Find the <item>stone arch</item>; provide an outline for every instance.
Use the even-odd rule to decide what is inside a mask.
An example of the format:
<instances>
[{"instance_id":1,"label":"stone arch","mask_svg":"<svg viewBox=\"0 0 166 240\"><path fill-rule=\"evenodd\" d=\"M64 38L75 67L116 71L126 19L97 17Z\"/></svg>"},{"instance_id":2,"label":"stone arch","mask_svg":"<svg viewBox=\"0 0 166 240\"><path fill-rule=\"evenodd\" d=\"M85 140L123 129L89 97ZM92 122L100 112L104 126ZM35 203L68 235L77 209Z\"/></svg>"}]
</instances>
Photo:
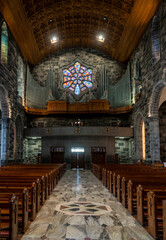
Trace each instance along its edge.
<instances>
[{"instance_id":1,"label":"stone arch","mask_svg":"<svg viewBox=\"0 0 166 240\"><path fill-rule=\"evenodd\" d=\"M10 118L11 116L11 109L10 102L8 96L7 90L5 89L3 85L0 84L0 98L1 106L2 116L3 120L5 118Z\"/></svg>"},{"instance_id":2,"label":"stone arch","mask_svg":"<svg viewBox=\"0 0 166 240\"><path fill-rule=\"evenodd\" d=\"M154 87L152 91L152 93L150 97L148 109L149 124L150 140L150 153L152 162L156 161L160 161L160 146L159 121L159 111L158 113L159 108L160 100L162 92L166 85L166 83L164 80L160 80Z\"/></svg>"},{"instance_id":3,"label":"stone arch","mask_svg":"<svg viewBox=\"0 0 166 240\"><path fill-rule=\"evenodd\" d=\"M11 116L11 109L10 102L8 96L7 91L4 87L4 86L0 84L0 93L1 111L1 144L0 157L1 161L7 162L6 161L8 160L9 152L9 119Z\"/></svg>"},{"instance_id":4,"label":"stone arch","mask_svg":"<svg viewBox=\"0 0 166 240\"><path fill-rule=\"evenodd\" d=\"M158 117L158 110L160 99L161 94L162 90L166 85L166 82L162 80L158 82L154 87L152 91L152 92L149 103L148 114L149 117Z\"/></svg>"},{"instance_id":5,"label":"stone arch","mask_svg":"<svg viewBox=\"0 0 166 240\"><path fill-rule=\"evenodd\" d=\"M142 126L143 122L145 123L144 117L142 113L140 112L138 112L135 117L134 120L134 130L135 146L135 158L138 162L138 160L142 160L143 158L143 152L142 143L143 139L142 138Z\"/></svg>"}]
</instances>

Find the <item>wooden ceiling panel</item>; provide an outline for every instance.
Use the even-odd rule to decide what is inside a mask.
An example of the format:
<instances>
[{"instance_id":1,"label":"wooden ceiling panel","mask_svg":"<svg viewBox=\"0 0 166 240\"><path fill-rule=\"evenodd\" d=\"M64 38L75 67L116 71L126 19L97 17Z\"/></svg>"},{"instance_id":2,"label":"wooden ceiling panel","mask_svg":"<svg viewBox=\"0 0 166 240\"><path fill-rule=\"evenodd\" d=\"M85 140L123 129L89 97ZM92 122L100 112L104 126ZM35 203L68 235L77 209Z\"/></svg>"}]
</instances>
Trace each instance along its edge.
<instances>
[{"instance_id":1,"label":"wooden ceiling panel","mask_svg":"<svg viewBox=\"0 0 166 240\"><path fill-rule=\"evenodd\" d=\"M36 64L49 54L62 48L77 47L97 48L121 62L127 61L146 29L150 21L161 2L161 0L137 0L91 0L87 1L83 0L18 0L6 1L0 0L0 10L13 34L26 60L32 64ZM96 36L101 33L105 34L105 42L103 43L97 42ZM59 42L54 45L50 43L51 38L54 34L59 38Z\"/></svg>"}]
</instances>

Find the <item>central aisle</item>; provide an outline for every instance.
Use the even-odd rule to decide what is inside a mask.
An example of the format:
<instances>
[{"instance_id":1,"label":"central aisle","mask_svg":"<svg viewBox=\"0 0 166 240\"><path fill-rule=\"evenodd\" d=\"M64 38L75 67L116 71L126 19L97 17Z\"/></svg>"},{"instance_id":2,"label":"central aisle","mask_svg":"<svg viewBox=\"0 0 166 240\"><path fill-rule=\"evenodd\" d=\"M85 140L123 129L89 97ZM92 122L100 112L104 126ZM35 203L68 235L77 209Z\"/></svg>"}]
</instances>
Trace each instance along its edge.
<instances>
[{"instance_id":1,"label":"central aisle","mask_svg":"<svg viewBox=\"0 0 166 240\"><path fill-rule=\"evenodd\" d=\"M128 212L96 178L90 171L68 170L61 179L51 195L42 208L26 233L21 240L40 240L38 239L47 240L58 240L62 239L71 240L138 240L152 240L153 238L146 232L142 226L138 224L132 216Z\"/></svg>"}]
</instances>

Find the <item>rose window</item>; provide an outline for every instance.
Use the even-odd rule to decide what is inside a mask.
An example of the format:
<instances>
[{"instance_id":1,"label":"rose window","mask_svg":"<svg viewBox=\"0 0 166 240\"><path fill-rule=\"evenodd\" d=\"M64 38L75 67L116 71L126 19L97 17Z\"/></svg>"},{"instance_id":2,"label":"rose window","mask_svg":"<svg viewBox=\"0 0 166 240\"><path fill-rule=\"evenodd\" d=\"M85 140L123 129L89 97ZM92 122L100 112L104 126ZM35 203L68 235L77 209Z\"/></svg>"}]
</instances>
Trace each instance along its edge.
<instances>
[{"instance_id":1,"label":"rose window","mask_svg":"<svg viewBox=\"0 0 166 240\"><path fill-rule=\"evenodd\" d=\"M72 91L75 95L79 96L81 93L89 88L92 88L93 85L92 80L92 69L88 68L85 67L78 62L75 62L75 64L67 69L64 69L63 72L63 87Z\"/></svg>"}]
</instances>

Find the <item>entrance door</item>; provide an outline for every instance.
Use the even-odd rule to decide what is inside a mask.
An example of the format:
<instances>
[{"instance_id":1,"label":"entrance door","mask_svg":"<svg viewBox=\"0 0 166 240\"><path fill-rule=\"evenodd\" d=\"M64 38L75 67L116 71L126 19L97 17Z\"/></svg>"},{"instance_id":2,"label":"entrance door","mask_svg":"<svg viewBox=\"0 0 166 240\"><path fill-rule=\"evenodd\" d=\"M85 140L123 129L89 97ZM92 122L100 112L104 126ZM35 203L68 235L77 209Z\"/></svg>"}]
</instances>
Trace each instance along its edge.
<instances>
[{"instance_id":1,"label":"entrance door","mask_svg":"<svg viewBox=\"0 0 166 240\"><path fill-rule=\"evenodd\" d=\"M55 164L58 163L64 163L64 155L65 151L64 147L51 147L50 150L51 159L51 163Z\"/></svg>"},{"instance_id":2,"label":"entrance door","mask_svg":"<svg viewBox=\"0 0 166 240\"><path fill-rule=\"evenodd\" d=\"M85 168L85 161L84 152L84 148L72 148L71 151L71 168Z\"/></svg>"},{"instance_id":3,"label":"entrance door","mask_svg":"<svg viewBox=\"0 0 166 240\"><path fill-rule=\"evenodd\" d=\"M92 147L91 150L92 163L97 164L105 164L106 154L106 148L104 147Z\"/></svg>"}]
</instances>

